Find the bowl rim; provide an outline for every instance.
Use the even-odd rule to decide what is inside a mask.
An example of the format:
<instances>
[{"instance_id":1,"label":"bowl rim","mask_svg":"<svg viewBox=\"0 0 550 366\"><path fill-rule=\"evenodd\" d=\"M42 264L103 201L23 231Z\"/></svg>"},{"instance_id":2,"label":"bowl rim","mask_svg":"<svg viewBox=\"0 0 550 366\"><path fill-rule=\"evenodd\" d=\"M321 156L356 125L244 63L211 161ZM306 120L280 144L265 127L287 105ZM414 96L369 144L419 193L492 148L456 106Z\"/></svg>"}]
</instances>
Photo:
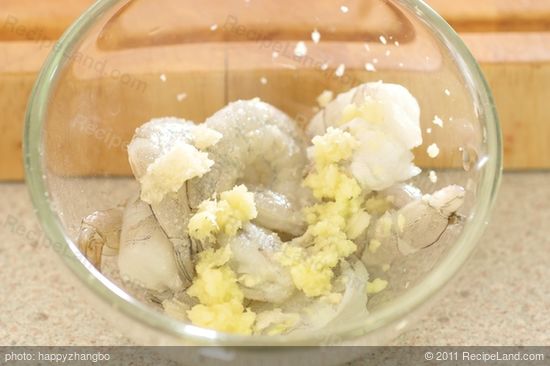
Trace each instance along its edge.
<instances>
[{"instance_id":1,"label":"bowl rim","mask_svg":"<svg viewBox=\"0 0 550 366\"><path fill-rule=\"evenodd\" d=\"M475 248L492 211L502 175L502 138L496 109L490 89L475 59L457 34L437 13L421 0L392 0L397 4L417 14L420 20L432 25L438 31L438 35L455 54L463 69L471 79L472 93L478 99L481 115L480 120L485 122L485 134L488 159L481 171L478 195L472 215L476 220L468 220L457 241L426 277L418 284L399 296L399 300L373 312L361 323L350 324L330 334L261 336L247 336L228 334L183 323L152 309L126 293L92 266L80 252L77 246L65 232L60 219L51 204L47 195L47 184L43 169L42 125L47 113L47 103L57 83L62 67L66 61L66 57L77 44L83 34L93 26L96 20L118 7L126 4L129 0L99 0L81 15L63 35L49 55L37 79L30 97L25 118L23 146L26 181L37 216L46 234L54 245L60 245L61 250L56 250L65 264L82 283L99 298L128 317L152 329L184 341L199 345L304 345L338 343L378 331L398 321L421 306L434 296L458 271Z\"/></svg>"}]
</instances>

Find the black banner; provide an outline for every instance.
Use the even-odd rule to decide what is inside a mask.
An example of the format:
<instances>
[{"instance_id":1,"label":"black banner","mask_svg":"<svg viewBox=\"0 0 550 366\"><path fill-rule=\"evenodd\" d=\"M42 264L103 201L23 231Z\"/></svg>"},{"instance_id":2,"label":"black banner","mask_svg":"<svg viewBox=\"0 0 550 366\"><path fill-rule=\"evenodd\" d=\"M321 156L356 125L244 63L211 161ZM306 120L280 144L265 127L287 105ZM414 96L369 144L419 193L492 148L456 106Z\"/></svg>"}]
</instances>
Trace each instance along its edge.
<instances>
[{"instance_id":1,"label":"black banner","mask_svg":"<svg viewBox=\"0 0 550 366\"><path fill-rule=\"evenodd\" d=\"M141 365L191 365L297 365L304 366L339 365L346 364L354 366L367 365L386 366L415 365L550 365L550 347L423 347L301 347L140 347L134 346L122 347L40 347L13 346L0 348L0 365Z\"/></svg>"}]
</instances>

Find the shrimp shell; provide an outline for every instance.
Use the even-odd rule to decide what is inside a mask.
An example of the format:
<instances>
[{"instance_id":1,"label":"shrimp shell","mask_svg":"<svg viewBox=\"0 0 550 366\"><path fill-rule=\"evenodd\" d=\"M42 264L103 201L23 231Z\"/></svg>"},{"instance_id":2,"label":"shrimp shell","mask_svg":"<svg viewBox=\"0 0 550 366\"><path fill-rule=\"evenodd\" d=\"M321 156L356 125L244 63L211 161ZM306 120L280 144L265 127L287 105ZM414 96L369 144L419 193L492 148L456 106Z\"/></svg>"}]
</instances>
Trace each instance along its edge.
<instances>
[{"instance_id":1,"label":"shrimp shell","mask_svg":"<svg viewBox=\"0 0 550 366\"><path fill-rule=\"evenodd\" d=\"M84 218L82 221L77 242L81 251L86 257L96 268L100 269L102 256L110 249L111 252L117 252L119 247L120 235L122 223L122 208L114 208L108 210L95 212Z\"/></svg>"},{"instance_id":2,"label":"shrimp shell","mask_svg":"<svg viewBox=\"0 0 550 366\"><path fill-rule=\"evenodd\" d=\"M136 197L126 207L124 211L118 262L119 270L122 278L143 287L160 293L168 290L175 291L181 288L182 284L172 244L154 216L151 206Z\"/></svg>"},{"instance_id":3,"label":"shrimp shell","mask_svg":"<svg viewBox=\"0 0 550 366\"><path fill-rule=\"evenodd\" d=\"M387 191L397 195L400 191L405 196L400 199L401 203L409 202L396 209L389 210L383 215L375 219L370 227L366 238L361 238L364 242L374 239L380 242L379 248L374 251L364 248L361 260L368 266L373 266L379 264L389 264L399 255L408 255L430 246L437 242L450 224L450 219L455 216L457 211L463 203L465 193L462 187L455 185L445 187L431 194L427 194L420 198L418 190L407 185L403 185ZM382 220L391 220L389 224L390 228L387 235L380 235L380 230L376 230L379 224L383 224Z\"/></svg>"},{"instance_id":4,"label":"shrimp shell","mask_svg":"<svg viewBox=\"0 0 550 366\"><path fill-rule=\"evenodd\" d=\"M194 142L196 126L193 122L170 117L154 119L138 128L128 148L129 161L134 175L138 180L146 174L148 166L158 158L169 152L176 143L183 141L190 144ZM198 250L190 240L187 230L190 212L187 196L187 188L185 182L178 191L167 193L160 202L151 204L151 209L154 217L158 222L165 235L173 245L178 271L184 284L189 285L193 279L194 267L191 256Z\"/></svg>"}]
</instances>

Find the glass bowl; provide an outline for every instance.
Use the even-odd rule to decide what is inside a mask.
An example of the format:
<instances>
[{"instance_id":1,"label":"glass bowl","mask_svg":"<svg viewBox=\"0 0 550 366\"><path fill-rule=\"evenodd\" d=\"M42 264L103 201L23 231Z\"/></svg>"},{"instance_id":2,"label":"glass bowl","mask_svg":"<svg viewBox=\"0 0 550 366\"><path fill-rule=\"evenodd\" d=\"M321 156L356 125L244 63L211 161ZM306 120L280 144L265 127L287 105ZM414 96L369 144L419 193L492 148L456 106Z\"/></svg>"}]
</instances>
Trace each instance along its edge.
<instances>
[{"instance_id":1,"label":"glass bowl","mask_svg":"<svg viewBox=\"0 0 550 366\"><path fill-rule=\"evenodd\" d=\"M346 344L381 345L401 332L424 305L454 276L473 250L487 222L498 187L501 171L501 137L492 96L475 60L451 27L422 1L365 0L298 2L259 0L196 1L184 0L102 0L93 5L62 37L47 60L34 89L27 111L24 146L27 181L39 219L66 266L86 286L106 317L114 319L116 325L139 343L162 345L293 345ZM358 322L343 324L336 330L308 336L238 336L205 329L171 319L151 305L139 300L140 294L122 286L113 266L98 272L79 251L75 241L82 218L92 212L113 207L138 190L127 160L126 147L136 127L156 116L176 116L200 122L232 100L259 97L281 109L303 127L313 114L317 96L324 90L341 92L366 81L397 82L407 87L420 103L424 145L415 150L415 161L424 171L412 181L426 193L454 182L466 188L466 200L459 213L464 220L448 229L436 244L398 260L388 273L389 287L369 300L370 315ZM425 149L435 142L441 151L436 158L430 158ZM431 169L439 176L435 184L428 176ZM436 115L444 122L443 128L432 123Z\"/></svg>"}]
</instances>

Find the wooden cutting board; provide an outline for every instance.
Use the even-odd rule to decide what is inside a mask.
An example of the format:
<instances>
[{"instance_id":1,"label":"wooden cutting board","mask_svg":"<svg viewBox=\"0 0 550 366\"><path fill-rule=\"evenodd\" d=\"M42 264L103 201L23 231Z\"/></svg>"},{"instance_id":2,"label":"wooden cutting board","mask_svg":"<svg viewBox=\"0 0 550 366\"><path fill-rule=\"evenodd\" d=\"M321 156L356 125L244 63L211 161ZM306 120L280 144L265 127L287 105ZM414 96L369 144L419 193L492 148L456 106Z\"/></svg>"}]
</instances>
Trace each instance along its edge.
<instances>
[{"instance_id":1,"label":"wooden cutting board","mask_svg":"<svg viewBox=\"0 0 550 366\"><path fill-rule=\"evenodd\" d=\"M509 169L550 169L550 146L547 142L550 137L550 109L547 105L550 100L550 0L467 0L452 2L445 0L430 0L431 5L437 10L457 29L480 63L494 93L504 133L505 166ZM37 74L52 45L70 23L94 1L88 0L0 0L0 126L0 180L17 180L23 177L21 150L22 127L26 103ZM276 12L285 7L285 0L259 11ZM117 40L112 38L102 46L106 47L118 47ZM354 37L353 31L344 29L342 38ZM358 35L369 35L368 26L358 31ZM292 34L275 34L276 37L292 39ZM325 24L331 24L330 12L326 12ZM323 6L324 0L314 2L315 6ZM213 106L222 103L214 98ZM192 30L192 24L181 25ZM208 75L214 80L218 75ZM278 31L275 26L270 32ZM298 17L304 12L296 12Z\"/></svg>"}]
</instances>

